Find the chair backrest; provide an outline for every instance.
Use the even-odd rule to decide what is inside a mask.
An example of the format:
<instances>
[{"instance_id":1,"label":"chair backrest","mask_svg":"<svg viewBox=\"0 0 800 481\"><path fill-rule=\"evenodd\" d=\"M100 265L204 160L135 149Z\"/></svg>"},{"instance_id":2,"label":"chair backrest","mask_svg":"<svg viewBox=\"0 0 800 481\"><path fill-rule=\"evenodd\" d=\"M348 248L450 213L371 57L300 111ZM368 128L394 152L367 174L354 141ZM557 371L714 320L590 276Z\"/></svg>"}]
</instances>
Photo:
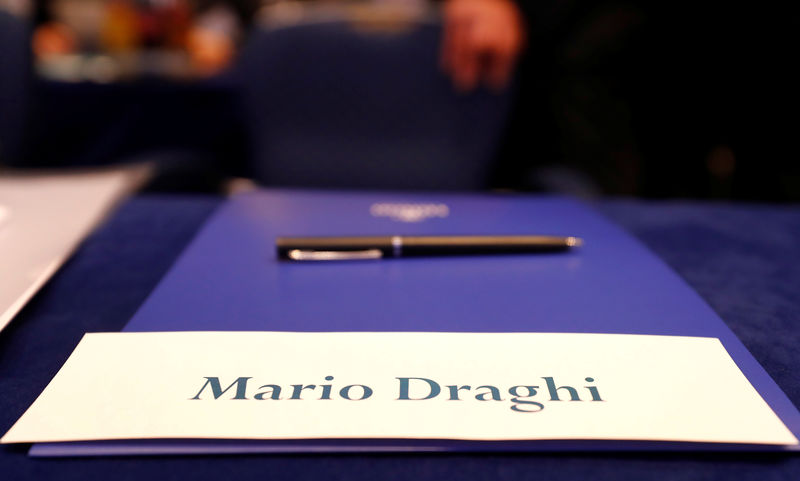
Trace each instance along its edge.
<instances>
[{"instance_id":1,"label":"chair backrest","mask_svg":"<svg viewBox=\"0 0 800 481\"><path fill-rule=\"evenodd\" d=\"M242 54L238 70L243 86L247 123L252 141L255 178L266 185L307 187L451 190L473 190L485 187L498 141L507 116L509 95L480 91L466 95L457 93L438 65L442 27L434 23L423 23L401 32L379 33L359 30L346 21L331 21L254 31Z\"/></svg>"},{"instance_id":2,"label":"chair backrest","mask_svg":"<svg viewBox=\"0 0 800 481\"><path fill-rule=\"evenodd\" d=\"M28 93L30 85L30 61L29 28L25 22L5 11L0 9L0 164L9 163L17 159L20 153L24 128L26 121Z\"/></svg>"}]
</instances>

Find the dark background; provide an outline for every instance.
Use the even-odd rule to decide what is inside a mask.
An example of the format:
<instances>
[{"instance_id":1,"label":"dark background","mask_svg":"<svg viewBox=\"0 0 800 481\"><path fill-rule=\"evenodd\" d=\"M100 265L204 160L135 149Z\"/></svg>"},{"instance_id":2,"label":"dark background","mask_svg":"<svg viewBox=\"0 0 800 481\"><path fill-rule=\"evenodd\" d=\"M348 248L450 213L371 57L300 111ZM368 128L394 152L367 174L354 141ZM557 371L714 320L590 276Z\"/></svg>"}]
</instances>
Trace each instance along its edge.
<instances>
[{"instance_id":1,"label":"dark background","mask_svg":"<svg viewBox=\"0 0 800 481\"><path fill-rule=\"evenodd\" d=\"M767 4L738 6L721 2L673 3L666 7L641 1L618 2L520 1L529 23L529 46L519 68L514 108L490 187L520 190L559 189L542 171L555 167L583 173L592 188L580 192L651 197L683 197L767 201L800 201L800 170L797 143L798 75L794 70L800 16L786 7ZM239 106L235 68L220 77L193 83L147 78L114 85L66 84L38 79L34 84L26 140L13 165L36 166L95 165L156 155L177 172L163 186L173 189L214 190L221 175L248 175L247 121ZM254 9L247 7L239 9L246 19Z\"/></svg>"},{"instance_id":2,"label":"dark background","mask_svg":"<svg viewBox=\"0 0 800 481\"><path fill-rule=\"evenodd\" d=\"M715 2L671 2L667 7L646 2L554 2L551 11L539 12L541 7L530 5L529 17L542 20L533 25L529 51L521 70L522 92L517 117L528 121L514 123L511 133L511 166L503 180L513 186L519 167L534 158L574 165L589 173L605 192L638 194L650 197L678 196L779 201L800 199L797 141L798 77L792 66L800 17L785 7ZM558 141L533 145L531 140L535 131L549 132Z\"/></svg>"}]
</instances>

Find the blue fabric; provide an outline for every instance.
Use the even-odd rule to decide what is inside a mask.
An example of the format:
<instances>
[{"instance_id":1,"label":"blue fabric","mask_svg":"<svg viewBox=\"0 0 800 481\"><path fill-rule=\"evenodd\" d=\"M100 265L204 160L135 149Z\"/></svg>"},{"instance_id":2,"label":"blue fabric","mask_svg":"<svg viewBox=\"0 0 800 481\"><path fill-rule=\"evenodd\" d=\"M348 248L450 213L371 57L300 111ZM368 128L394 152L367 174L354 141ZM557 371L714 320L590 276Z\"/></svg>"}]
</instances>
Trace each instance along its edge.
<instances>
[{"instance_id":1,"label":"blue fabric","mask_svg":"<svg viewBox=\"0 0 800 481\"><path fill-rule=\"evenodd\" d=\"M655 202L617 201L604 203L603 211L641 239L684 278L718 313L790 398L796 406L800 405L800 379L796 370L800 363L800 294L800 208L793 206L702 204L686 202Z\"/></svg>"},{"instance_id":2,"label":"blue fabric","mask_svg":"<svg viewBox=\"0 0 800 481\"><path fill-rule=\"evenodd\" d=\"M159 457L37 460L27 458L25 446L0 447L0 471L4 479L228 479L232 478L396 480L407 479L476 479L517 481L523 479L689 480L694 479L780 480L800 479L800 460L796 454L691 453L607 454L446 454ZM641 239L692 285L733 329L793 401L800 405L800 380L792 371L800 364L799 337L800 300L794 287L800 285L800 242L800 211L795 207L715 205L670 202L606 201L596 207ZM106 225L94 234L0 336L0 428L4 433L50 381L85 331L120 330L220 200L215 198L141 196L126 203Z\"/></svg>"},{"instance_id":3,"label":"blue fabric","mask_svg":"<svg viewBox=\"0 0 800 481\"><path fill-rule=\"evenodd\" d=\"M456 93L448 77L441 72L438 61L441 29L439 25L423 24L398 33L360 31L345 22L328 22L254 31L241 56L236 75L241 79L247 125L252 141L253 166L256 178L265 185L341 188L468 190L484 188L508 109L509 93L497 94L481 91L465 95Z\"/></svg>"}]
</instances>

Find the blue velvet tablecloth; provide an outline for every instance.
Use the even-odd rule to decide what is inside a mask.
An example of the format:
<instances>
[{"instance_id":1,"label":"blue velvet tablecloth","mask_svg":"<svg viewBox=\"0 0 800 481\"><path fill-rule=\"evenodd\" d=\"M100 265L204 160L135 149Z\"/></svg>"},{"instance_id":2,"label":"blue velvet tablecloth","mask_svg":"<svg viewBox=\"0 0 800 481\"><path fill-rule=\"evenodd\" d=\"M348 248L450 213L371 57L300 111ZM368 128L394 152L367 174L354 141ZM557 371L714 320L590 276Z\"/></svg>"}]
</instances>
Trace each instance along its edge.
<instances>
[{"instance_id":1,"label":"blue velvet tablecloth","mask_svg":"<svg viewBox=\"0 0 800 481\"><path fill-rule=\"evenodd\" d=\"M402 454L186 456L37 459L27 458L27 446L0 447L0 479L193 479L389 480L402 479L571 480L575 479L646 480L734 479L735 480L800 480L800 456L796 454L689 453L449 454ZM694 287L723 318L796 405L800 402L800 301L800 206L781 206L606 200L593 206L640 239ZM125 203L77 252L0 336L0 431L6 432L56 373L86 331L119 331L221 200L215 197L142 195Z\"/></svg>"}]
</instances>

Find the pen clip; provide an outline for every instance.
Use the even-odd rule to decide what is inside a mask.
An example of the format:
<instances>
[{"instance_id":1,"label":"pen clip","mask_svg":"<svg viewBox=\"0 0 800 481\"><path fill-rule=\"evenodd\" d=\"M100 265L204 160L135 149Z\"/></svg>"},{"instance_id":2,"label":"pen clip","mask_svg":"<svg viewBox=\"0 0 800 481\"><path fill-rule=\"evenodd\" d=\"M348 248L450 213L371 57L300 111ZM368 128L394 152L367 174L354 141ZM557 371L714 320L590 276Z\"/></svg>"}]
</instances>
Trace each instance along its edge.
<instances>
[{"instance_id":1,"label":"pen clip","mask_svg":"<svg viewBox=\"0 0 800 481\"><path fill-rule=\"evenodd\" d=\"M383 257L383 252L379 249L372 249L353 251L318 251L310 250L292 249L287 252L287 258L294 261L331 261L354 260L364 260L379 259Z\"/></svg>"}]
</instances>

